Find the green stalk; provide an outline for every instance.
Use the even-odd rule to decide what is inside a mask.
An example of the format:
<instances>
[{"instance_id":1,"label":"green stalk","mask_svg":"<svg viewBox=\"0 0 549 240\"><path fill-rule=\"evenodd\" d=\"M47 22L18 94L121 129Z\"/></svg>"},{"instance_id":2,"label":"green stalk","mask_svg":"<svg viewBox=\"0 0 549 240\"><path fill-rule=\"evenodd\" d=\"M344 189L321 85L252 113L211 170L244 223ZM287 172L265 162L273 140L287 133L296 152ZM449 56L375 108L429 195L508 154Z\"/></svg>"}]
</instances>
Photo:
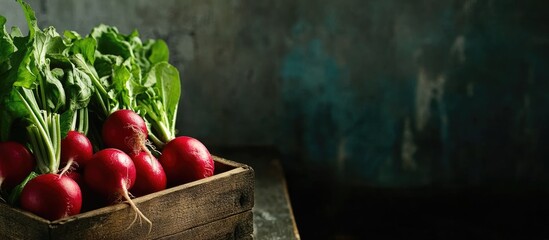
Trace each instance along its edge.
<instances>
[{"instance_id":1,"label":"green stalk","mask_svg":"<svg viewBox=\"0 0 549 240\"><path fill-rule=\"evenodd\" d=\"M94 94L97 99L97 102L99 102L100 106L103 111L104 116L108 116L109 115L109 111L106 105L104 99L103 101L103 96L100 95L102 94L96 93L98 94ZM94 81L94 85L95 87L95 83Z\"/></svg>"},{"instance_id":2,"label":"green stalk","mask_svg":"<svg viewBox=\"0 0 549 240\"><path fill-rule=\"evenodd\" d=\"M45 92L45 85L44 80L41 74L38 74L38 78L37 76L39 82L37 88L38 89L40 90L40 95L36 95L39 96L40 96L41 103L42 104L38 106L43 106L39 109L47 109L47 103L46 96L47 96Z\"/></svg>"},{"instance_id":3,"label":"green stalk","mask_svg":"<svg viewBox=\"0 0 549 240\"><path fill-rule=\"evenodd\" d=\"M174 137L170 136L172 135L168 128L166 127L164 123L159 121L155 121L154 124L155 122L154 126L158 133L160 133L160 140L165 143L169 142L170 140L174 138Z\"/></svg>"},{"instance_id":4,"label":"green stalk","mask_svg":"<svg viewBox=\"0 0 549 240\"><path fill-rule=\"evenodd\" d=\"M35 125L31 125L27 127L27 131L29 135L30 143L32 147L34 154L36 158L37 166L37 170L42 173L43 172L49 172L49 168L48 164L43 160L47 159L46 152L45 148L42 143L42 139L40 138L40 134L38 129Z\"/></svg>"},{"instance_id":5,"label":"green stalk","mask_svg":"<svg viewBox=\"0 0 549 240\"><path fill-rule=\"evenodd\" d=\"M78 112L74 112L74 115L73 113L70 126L70 130L74 130L77 129L77 118Z\"/></svg>"},{"instance_id":6,"label":"green stalk","mask_svg":"<svg viewBox=\"0 0 549 240\"><path fill-rule=\"evenodd\" d=\"M60 118L59 114L58 114L53 113L48 116L49 123L48 127L52 130L51 131L50 139L53 146L53 158L50 162L50 169L54 174L58 171L60 163L61 146L61 142L62 138L61 135Z\"/></svg>"},{"instance_id":7,"label":"green stalk","mask_svg":"<svg viewBox=\"0 0 549 240\"><path fill-rule=\"evenodd\" d=\"M89 117L88 110L87 108L77 109L76 115L78 115L78 124L72 129L76 129L78 131L87 135L88 130L89 126Z\"/></svg>"},{"instance_id":8,"label":"green stalk","mask_svg":"<svg viewBox=\"0 0 549 240\"><path fill-rule=\"evenodd\" d=\"M37 123L38 126L44 126L47 124L41 116L42 112L38 106L38 104L35 99L32 90L31 90L24 88L20 88L20 91L17 91L18 95L25 105L26 109L30 109L31 115L31 121ZM44 131L44 134L49 134L48 129L43 129L43 128L40 130Z\"/></svg>"},{"instance_id":9,"label":"green stalk","mask_svg":"<svg viewBox=\"0 0 549 240\"><path fill-rule=\"evenodd\" d=\"M32 91L21 87L17 92L23 103L27 109L30 109L30 117L31 125L27 129L31 142L32 147L37 158L37 162L39 173L56 173L59 167L60 161L60 143L61 139L60 122L60 116L55 113L49 113L45 111L40 111L34 99L33 95L27 96L26 94L22 94L21 91L28 93L28 91Z\"/></svg>"},{"instance_id":10,"label":"green stalk","mask_svg":"<svg viewBox=\"0 0 549 240\"><path fill-rule=\"evenodd\" d=\"M149 123L150 127L149 136L153 142L157 147L162 148L166 143L175 138L175 125L172 131L170 126L168 128L169 122L166 115L160 115L156 114L156 110L147 104L142 104L140 105L146 109L146 115L144 119Z\"/></svg>"},{"instance_id":11,"label":"green stalk","mask_svg":"<svg viewBox=\"0 0 549 240\"><path fill-rule=\"evenodd\" d=\"M175 138L176 130L176 121L178 109L178 107L177 105L174 109L174 113L172 118L170 122L169 120L167 123L171 123L170 126L170 131L171 135L169 136L173 137L171 139ZM167 119L167 116L166 117Z\"/></svg>"},{"instance_id":12,"label":"green stalk","mask_svg":"<svg viewBox=\"0 0 549 240\"><path fill-rule=\"evenodd\" d=\"M40 111L37 106L35 101L32 101L32 99L28 99L19 91L17 91L18 96L20 97L26 108L31 110L30 112L31 122L38 128L39 132L40 135L47 136L49 135L48 129L43 127L47 125L46 124L46 123L42 117ZM30 91L30 90L23 88L20 89L23 91Z\"/></svg>"},{"instance_id":13,"label":"green stalk","mask_svg":"<svg viewBox=\"0 0 549 240\"><path fill-rule=\"evenodd\" d=\"M89 115L87 107L84 108L78 109L74 112L74 113L72 117L70 126L70 130L74 130L85 134L86 136L89 128Z\"/></svg>"},{"instance_id":14,"label":"green stalk","mask_svg":"<svg viewBox=\"0 0 549 240\"><path fill-rule=\"evenodd\" d=\"M153 143L155 145L161 149L164 147L165 143L158 138L152 131L149 131L149 138Z\"/></svg>"},{"instance_id":15,"label":"green stalk","mask_svg":"<svg viewBox=\"0 0 549 240\"><path fill-rule=\"evenodd\" d=\"M39 90L38 88L40 87L37 87L32 90L32 91L34 95L34 96L38 96L39 93L40 95ZM35 101L37 106L39 106L43 105L41 101L41 99L34 99L37 101Z\"/></svg>"}]
</instances>

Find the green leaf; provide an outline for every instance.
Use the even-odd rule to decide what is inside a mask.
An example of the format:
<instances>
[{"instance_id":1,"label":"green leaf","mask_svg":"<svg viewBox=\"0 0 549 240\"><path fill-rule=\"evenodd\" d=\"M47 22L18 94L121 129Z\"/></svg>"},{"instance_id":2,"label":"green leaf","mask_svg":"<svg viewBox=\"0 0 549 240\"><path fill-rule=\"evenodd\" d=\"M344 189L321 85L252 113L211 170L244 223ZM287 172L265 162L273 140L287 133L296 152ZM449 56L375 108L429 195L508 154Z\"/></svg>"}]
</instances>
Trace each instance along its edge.
<instances>
[{"instance_id":1,"label":"green leaf","mask_svg":"<svg viewBox=\"0 0 549 240\"><path fill-rule=\"evenodd\" d=\"M104 55L99 53L94 57L96 57L95 62L93 65L97 73L98 77L102 78L106 76L110 77L112 75L113 71L113 66L122 64L124 60L120 56L108 55ZM105 86L109 86L110 85L108 81L104 81L101 83Z\"/></svg>"},{"instance_id":2,"label":"green leaf","mask_svg":"<svg viewBox=\"0 0 549 240\"><path fill-rule=\"evenodd\" d=\"M36 65L40 68L50 63L46 63L47 56L51 55L55 55L62 54L67 47L64 43L62 39L58 34L53 27L48 27L45 32L40 31L36 31L36 37L34 40L33 45L35 50L34 53L34 60Z\"/></svg>"},{"instance_id":3,"label":"green leaf","mask_svg":"<svg viewBox=\"0 0 549 240\"><path fill-rule=\"evenodd\" d=\"M38 174L34 172L31 172L24 180L13 189L8 197L8 203L13 206L19 206L19 199L22 191L28 182L34 178L38 176Z\"/></svg>"},{"instance_id":4,"label":"green leaf","mask_svg":"<svg viewBox=\"0 0 549 240\"><path fill-rule=\"evenodd\" d=\"M64 138L67 134L69 131L73 130L74 124L73 124L75 116L75 111L70 109L60 114L60 129L62 138Z\"/></svg>"},{"instance_id":5,"label":"green leaf","mask_svg":"<svg viewBox=\"0 0 549 240\"><path fill-rule=\"evenodd\" d=\"M175 123L181 90L181 85L178 70L167 62L162 62L155 65L154 66L149 73L149 77L155 78L156 85L155 86L159 99L160 99L166 113L168 120L167 124L171 131L175 131Z\"/></svg>"},{"instance_id":6,"label":"green leaf","mask_svg":"<svg viewBox=\"0 0 549 240\"><path fill-rule=\"evenodd\" d=\"M67 81L65 85L70 101L70 109L74 111L75 110L80 109L86 107L89 103L93 94L93 88L92 81L89 76L84 72L77 68L73 68L72 71L67 72Z\"/></svg>"},{"instance_id":7,"label":"green leaf","mask_svg":"<svg viewBox=\"0 0 549 240\"><path fill-rule=\"evenodd\" d=\"M20 3L27 21L28 26L29 30L29 35L30 39L34 39L34 36L36 31L40 31L37 24L37 20L35 16L35 12L32 9L30 5L25 2L21 0L17 0L18 3Z\"/></svg>"},{"instance_id":8,"label":"green leaf","mask_svg":"<svg viewBox=\"0 0 549 240\"><path fill-rule=\"evenodd\" d=\"M154 71L156 72L158 89L160 90L160 95L169 117L171 125L175 125L175 117L180 97L181 89L181 85L178 70L167 62L163 62L156 65Z\"/></svg>"},{"instance_id":9,"label":"green leaf","mask_svg":"<svg viewBox=\"0 0 549 240\"><path fill-rule=\"evenodd\" d=\"M118 99L121 104L120 108L131 109L134 104L133 86L131 83L132 75L130 71L124 66L114 66L113 74L112 77L113 87L111 90L113 93L114 98Z\"/></svg>"},{"instance_id":10,"label":"green leaf","mask_svg":"<svg viewBox=\"0 0 549 240\"><path fill-rule=\"evenodd\" d=\"M123 64L131 71L132 77L130 80L131 88L131 93L136 99L138 95L139 95L147 91L153 87L155 83L154 81L155 79L148 78L144 76L143 77L142 68L136 61L131 61L135 59L129 59Z\"/></svg>"},{"instance_id":11,"label":"green leaf","mask_svg":"<svg viewBox=\"0 0 549 240\"><path fill-rule=\"evenodd\" d=\"M11 130L11 123L15 118L23 116L27 114L27 110L22 105L19 98L14 94L16 90L14 85L19 80L21 85L27 85L32 86L34 79L32 72L30 75L18 75L21 62L30 61L31 52L26 47L26 39L18 37L14 39L14 43L19 50L13 53L10 57L9 63L10 67L8 71L0 73L0 107L7 115L2 114L3 123L0 127L0 131L3 136L8 136L9 130Z\"/></svg>"},{"instance_id":12,"label":"green leaf","mask_svg":"<svg viewBox=\"0 0 549 240\"><path fill-rule=\"evenodd\" d=\"M29 47L26 52L21 61L19 65L16 69L16 71L12 71L15 75L14 77L12 73L12 77L17 80L13 84L13 86L25 87L26 88L31 89L36 86L36 82L38 71L33 61L33 48Z\"/></svg>"},{"instance_id":13,"label":"green leaf","mask_svg":"<svg viewBox=\"0 0 549 240\"><path fill-rule=\"evenodd\" d=\"M10 35L11 35L12 38L19 37L23 37L23 35L21 31L18 27L14 26L12 26Z\"/></svg>"},{"instance_id":14,"label":"green leaf","mask_svg":"<svg viewBox=\"0 0 549 240\"><path fill-rule=\"evenodd\" d=\"M70 57L70 61L75 65L75 67L87 75L91 81L94 89L95 89L95 101L91 104L100 109L95 109L97 113L102 114L103 119L116 109L118 105L116 99L114 99L111 92L109 92L109 83L105 79L105 77L99 77L99 76L94 67L94 66L86 62L84 58L81 54L77 54Z\"/></svg>"},{"instance_id":15,"label":"green leaf","mask_svg":"<svg viewBox=\"0 0 549 240\"><path fill-rule=\"evenodd\" d=\"M48 54L48 58L50 62L50 68L55 69L57 68L62 69L65 71L68 69L72 69L74 66L71 62L69 58L69 57L64 54Z\"/></svg>"},{"instance_id":16,"label":"green leaf","mask_svg":"<svg viewBox=\"0 0 549 240\"><path fill-rule=\"evenodd\" d=\"M63 35L64 35L67 45L68 43L72 43L77 40L82 39L81 35L78 33L74 31L64 31Z\"/></svg>"},{"instance_id":17,"label":"green leaf","mask_svg":"<svg viewBox=\"0 0 549 240\"><path fill-rule=\"evenodd\" d=\"M167 44L162 40L158 40L154 41L151 41L152 43L149 49L147 49L148 59L153 65L157 63L163 62L167 62L169 59L169 50Z\"/></svg>"},{"instance_id":18,"label":"green leaf","mask_svg":"<svg viewBox=\"0 0 549 240\"><path fill-rule=\"evenodd\" d=\"M45 52L46 54L63 53L64 50L67 49L67 46L63 40L63 38L56 32L55 28L51 27L47 27L44 31L40 31L37 35L36 41L38 42L41 37L44 41L45 42L41 43L45 45Z\"/></svg>"},{"instance_id":19,"label":"green leaf","mask_svg":"<svg viewBox=\"0 0 549 240\"><path fill-rule=\"evenodd\" d=\"M6 18L2 16L0 16L0 64L1 64L9 59L9 58L13 53L16 49L10 36L7 32L5 28Z\"/></svg>"},{"instance_id":20,"label":"green leaf","mask_svg":"<svg viewBox=\"0 0 549 240\"><path fill-rule=\"evenodd\" d=\"M44 67L43 72L44 70L45 79L46 81L42 83L42 86L45 90L44 94L45 94L46 103L51 112L56 112L64 106L66 102L65 90L59 78L55 76L52 72L49 67L49 58L47 63Z\"/></svg>"},{"instance_id":21,"label":"green leaf","mask_svg":"<svg viewBox=\"0 0 549 240\"><path fill-rule=\"evenodd\" d=\"M78 53L82 54L85 60L93 65L95 60L95 53L97 45L97 42L92 38L85 38L83 39L79 39L73 42L73 44L70 48L70 52L73 54L78 54Z\"/></svg>"},{"instance_id":22,"label":"green leaf","mask_svg":"<svg viewBox=\"0 0 549 240\"><path fill-rule=\"evenodd\" d=\"M6 95L8 97L3 99L0 103L0 141L5 141L10 140L11 135L14 130L14 122L18 119L25 117L30 114L29 110L25 108L24 104L20 100L12 91Z\"/></svg>"},{"instance_id":23,"label":"green leaf","mask_svg":"<svg viewBox=\"0 0 549 240\"><path fill-rule=\"evenodd\" d=\"M16 48L11 37L7 32L5 28L6 19L2 16L0 16L0 76L4 73L5 73L11 68L11 64L9 60L11 55L16 51Z\"/></svg>"},{"instance_id":24,"label":"green leaf","mask_svg":"<svg viewBox=\"0 0 549 240\"><path fill-rule=\"evenodd\" d=\"M119 33L117 28L105 25L100 25L93 29L90 35L97 41L97 49L103 54L107 54L120 56L125 59L129 58L133 56L129 42L124 38L126 37Z\"/></svg>"},{"instance_id":25,"label":"green leaf","mask_svg":"<svg viewBox=\"0 0 549 240\"><path fill-rule=\"evenodd\" d=\"M39 102L39 106L44 110L48 110L50 112L55 112L64 107L66 100L65 91L59 78L58 78L50 71L50 61L49 56L57 56L63 53L67 47L64 43L62 39L53 27L47 27L44 31L36 30L35 33L35 38L33 42L33 62L25 62L25 66L21 72L26 75L24 79L32 79L27 75L33 74L38 81L36 84L40 87L36 97ZM28 84L24 87L28 88L33 87Z\"/></svg>"}]
</instances>

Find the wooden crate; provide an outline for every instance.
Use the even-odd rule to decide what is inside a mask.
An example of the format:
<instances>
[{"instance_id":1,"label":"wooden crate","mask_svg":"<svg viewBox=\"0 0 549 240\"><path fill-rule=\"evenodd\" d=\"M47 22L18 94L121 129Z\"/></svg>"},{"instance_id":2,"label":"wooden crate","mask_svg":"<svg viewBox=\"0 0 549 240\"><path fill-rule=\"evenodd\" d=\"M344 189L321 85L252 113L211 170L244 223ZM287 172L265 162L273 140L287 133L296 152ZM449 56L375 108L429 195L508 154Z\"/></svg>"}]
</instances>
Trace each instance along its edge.
<instances>
[{"instance_id":1,"label":"wooden crate","mask_svg":"<svg viewBox=\"0 0 549 240\"><path fill-rule=\"evenodd\" d=\"M214 156L216 172L213 176L134 199L137 206L153 223L150 234L147 223L140 224L139 220L131 226L136 214L126 202L86 212L66 218L54 221L49 221L27 212L9 206L4 204L0 204L0 239L133 239L253 239L253 218L252 209L254 202L254 170L248 166Z\"/></svg>"}]
</instances>

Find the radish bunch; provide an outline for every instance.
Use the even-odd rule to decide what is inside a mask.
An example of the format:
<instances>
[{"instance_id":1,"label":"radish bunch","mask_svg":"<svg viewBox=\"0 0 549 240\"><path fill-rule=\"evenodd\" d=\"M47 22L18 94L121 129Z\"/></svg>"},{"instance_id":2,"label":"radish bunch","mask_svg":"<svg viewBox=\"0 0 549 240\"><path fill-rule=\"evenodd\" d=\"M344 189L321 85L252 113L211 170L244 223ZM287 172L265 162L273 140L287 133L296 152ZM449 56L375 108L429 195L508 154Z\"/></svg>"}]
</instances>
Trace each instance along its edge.
<instances>
[{"instance_id":1,"label":"radish bunch","mask_svg":"<svg viewBox=\"0 0 549 240\"><path fill-rule=\"evenodd\" d=\"M168 63L168 48L162 40L140 41L137 32L126 35L120 34L116 28L100 24L84 37L73 31L66 31L61 37L52 26L42 30L38 28L35 15L28 4L18 0L25 14L29 27L29 35L24 37L18 29L8 33L5 29L6 18L0 16L0 101L0 195L4 201L52 221L109 204L124 202L130 205L136 214L133 223L139 218L153 226L151 222L133 202L132 198L160 191L169 186L173 186L212 176L214 172L214 162L206 146L196 139L188 136L177 136L175 124L181 89L178 70Z\"/></svg>"}]
</instances>

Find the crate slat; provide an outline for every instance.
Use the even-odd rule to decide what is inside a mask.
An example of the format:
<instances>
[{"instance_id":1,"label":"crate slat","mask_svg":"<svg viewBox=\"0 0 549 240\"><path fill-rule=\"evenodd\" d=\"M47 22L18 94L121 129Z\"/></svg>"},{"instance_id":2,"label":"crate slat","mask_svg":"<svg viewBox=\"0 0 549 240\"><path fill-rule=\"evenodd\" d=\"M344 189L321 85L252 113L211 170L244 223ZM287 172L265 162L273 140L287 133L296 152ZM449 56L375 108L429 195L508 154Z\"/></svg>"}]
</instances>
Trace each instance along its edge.
<instances>
[{"instance_id":1,"label":"crate slat","mask_svg":"<svg viewBox=\"0 0 549 240\"><path fill-rule=\"evenodd\" d=\"M253 214L251 210L222 219L189 229L179 233L172 235L159 238L159 239L164 240L194 239L238 239L242 240L253 239Z\"/></svg>"}]
</instances>

